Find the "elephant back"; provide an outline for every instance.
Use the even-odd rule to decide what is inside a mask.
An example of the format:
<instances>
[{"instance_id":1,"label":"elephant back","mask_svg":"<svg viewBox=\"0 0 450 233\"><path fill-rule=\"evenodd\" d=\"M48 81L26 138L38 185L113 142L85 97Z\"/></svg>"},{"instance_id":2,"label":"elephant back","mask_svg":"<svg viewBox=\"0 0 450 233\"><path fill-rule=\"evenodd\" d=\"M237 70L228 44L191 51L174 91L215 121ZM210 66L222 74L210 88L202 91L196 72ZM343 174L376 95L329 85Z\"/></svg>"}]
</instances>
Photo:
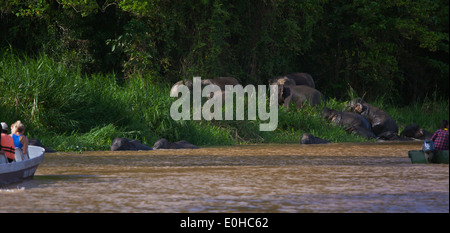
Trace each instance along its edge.
<instances>
[{"instance_id":1,"label":"elephant back","mask_svg":"<svg viewBox=\"0 0 450 233\"><path fill-rule=\"evenodd\" d=\"M286 75L286 77L295 81L296 85L304 85L308 86L312 88L315 88L315 83L311 75L307 73L294 73Z\"/></svg>"},{"instance_id":2,"label":"elephant back","mask_svg":"<svg viewBox=\"0 0 450 233\"><path fill-rule=\"evenodd\" d=\"M305 100L308 100L311 106L314 106L323 102L325 101L324 96L321 92L314 88L304 85L301 85L297 86L293 86L287 87L291 89L291 94L294 94L304 96Z\"/></svg>"}]
</instances>

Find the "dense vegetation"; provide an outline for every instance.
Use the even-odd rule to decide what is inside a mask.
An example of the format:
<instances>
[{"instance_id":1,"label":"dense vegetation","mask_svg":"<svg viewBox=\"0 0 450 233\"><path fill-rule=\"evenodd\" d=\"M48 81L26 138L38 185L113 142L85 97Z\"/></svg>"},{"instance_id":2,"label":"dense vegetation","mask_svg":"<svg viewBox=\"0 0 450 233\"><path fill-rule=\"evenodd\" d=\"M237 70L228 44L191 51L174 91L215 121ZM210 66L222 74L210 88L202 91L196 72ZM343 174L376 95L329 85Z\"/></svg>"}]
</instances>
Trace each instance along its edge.
<instances>
[{"instance_id":1,"label":"dense vegetation","mask_svg":"<svg viewBox=\"0 0 450 233\"><path fill-rule=\"evenodd\" d=\"M363 141L363 139L346 134L342 129L329 126L319 115L322 106L287 112L280 111L278 129L273 132L259 132L257 121L192 121L176 122L169 117L169 110L172 100L168 94L171 85L181 79L196 76L207 78L222 76L236 77L242 84L266 84L269 78L291 72L309 72L314 78L318 89L328 97L327 106L340 110L349 98L364 95L365 99L388 112L402 128L413 122L431 131L437 129L440 119L448 119L449 67L449 2L445 0L336 1L318 0L292 1L235 1L213 0L192 1L64 0L3 0L0 7L0 120L11 123L20 118L27 126L27 134L58 150L81 150L106 149L114 137L122 136L138 139L150 145L158 138L165 137L171 140L186 140L199 145L225 145L237 143L280 142L298 142L302 133L309 133L333 141Z\"/></svg>"}]
</instances>

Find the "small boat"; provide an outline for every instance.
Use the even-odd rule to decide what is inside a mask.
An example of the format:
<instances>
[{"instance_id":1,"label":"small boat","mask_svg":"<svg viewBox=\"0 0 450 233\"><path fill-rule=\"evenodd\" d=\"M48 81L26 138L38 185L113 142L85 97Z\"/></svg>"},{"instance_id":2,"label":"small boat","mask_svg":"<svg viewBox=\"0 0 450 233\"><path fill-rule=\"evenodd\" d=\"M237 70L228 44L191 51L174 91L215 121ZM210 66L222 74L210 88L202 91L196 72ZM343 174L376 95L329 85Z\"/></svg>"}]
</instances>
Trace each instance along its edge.
<instances>
[{"instance_id":1,"label":"small boat","mask_svg":"<svg viewBox=\"0 0 450 233\"><path fill-rule=\"evenodd\" d=\"M434 156L431 162L428 162L427 158L423 150L415 150L411 151L408 151L408 155L411 160L412 163L434 163L439 164L439 163L444 164L449 164L449 150L441 151L436 151Z\"/></svg>"},{"instance_id":2,"label":"small boat","mask_svg":"<svg viewBox=\"0 0 450 233\"><path fill-rule=\"evenodd\" d=\"M15 157L15 161L8 163L5 155L0 154L0 186L19 182L24 180L33 178L39 164L43 162L44 158L45 149L41 147L28 145L28 155L23 155L20 149L16 148Z\"/></svg>"}]
</instances>

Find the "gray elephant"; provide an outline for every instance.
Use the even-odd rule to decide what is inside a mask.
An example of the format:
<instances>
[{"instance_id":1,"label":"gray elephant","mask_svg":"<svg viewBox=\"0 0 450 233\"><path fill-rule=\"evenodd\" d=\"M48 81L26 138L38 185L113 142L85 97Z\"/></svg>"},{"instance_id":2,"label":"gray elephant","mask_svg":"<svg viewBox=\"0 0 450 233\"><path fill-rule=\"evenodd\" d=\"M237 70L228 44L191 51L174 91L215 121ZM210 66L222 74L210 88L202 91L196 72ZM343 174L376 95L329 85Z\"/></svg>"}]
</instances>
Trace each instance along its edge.
<instances>
[{"instance_id":1,"label":"gray elephant","mask_svg":"<svg viewBox=\"0 0 450 233\"><path fill-rule=\"evenodd\" d=\"M371 125L373 131L378 137L382 137L386 139L398 139L398 125L387 113L380 109L367 103L361 98L356 98L353 100L348 102L346 110L349 111L354 112L359 114L368 120Z\"/></svg>"},{"instance_id":2,"label":"gray elephant","mask_svg":"<svg viewBox=\"0 0 450 233\"><path fill-rule=\"evenodd\" d=\"M317 90L308 86L303 85L295 86L291 86L279 85L278 87L279 95L278 100L280 104L287 108L289 107L292 102L298 108L302 108L305 103L309 103L312 106L314 106L324 102L325 99L323 94Z\"/></svg>"},{"instance_id":3,"label":"gray elephant","mask_svg":"<svg viewBox=\"0 0 450 233\"><path fill-rule=\"evenodd\" d=\"M131 140L127 138L115 138L112 143L110 147L110 150L113 151L123 151L130 150L134 151L141 150L152 150L152 148L148 146L141 143L140 141L136 140Z\"/></svg>"},{"instance_id":4,"label":"gray elephant","mask_svg":"<svg viewBox=\"0 0 450 233\"><path fill-rule=\"evenodd\" d=\"M289 78L285 76L279 76L277 77L269 80L269 85L280 85L291 86L295 86L296 84L294 80Z\"/></svg>"},{"instance_id":5,"label":"gray elephant","mask_svg":"<svg viewBox=\"0 0 450 233\"><path fill-rule=\"evenodd\" d=\"M327 144L331 142L324 139L317 137L316 137L311 134L303 134L301 140L301 144Z\"/></svg>"},{"instance_id":6,"label":"gray elephant","mask_svg":"<svg viewBox=\"0 0 450 233\"><path fill-rule=\"evenodd\" d=\"M155 143L153 146L154 149L199 149L199 147L192 144L184 140L176 142L170 143L167 139L163 138L155 142Z\"/></svg>"},{"instance_id":7,"label":"gray elephant","mask_svg":"<svg viewBox=\"0 0 450 233\"><path fill-rule=\"evenodd\" d=\"M325 107L322 111L322 116L329 121L336 125L342 126L347 132L359 135L367 139L373 139L377 137L372 131L370 123L366 119L360 115L355 113L347 112L342 112L330 109Z\"/></svg>"},{"instance_id":8,"label":"gray elephant","mask_svg":"<svg viewBox=\"0 0 450 233\"><path fill-rule=\"evenodd\" d=\"M291 73L293 74L289 74L282 76L277 76L276 78L272 79L269 80L269 84L274 85L303 85L308 86L312 88L315 88L315 83L311 75L306 73Z\"/></svg>"},{"instance_id":9,"label":"gray elephant","mask_svg":"<svg viewBox=\"0 0 450 233\"><path fill-rule=\"evenodd\" d=\"M315 88L315 83L311 75L307 73L292 73L285 76L295 81L296 85L304 85L308 86L312 88Z\"/></svg>"},{"instance_id":10,"label":"gray elephant","mask_svg":"<svg viewBox=\"0 0 450 233\"><path fill-rule=\"evenodd\" d=\"M430 140L433 135L433 133L427 131L417 125L413 123L412 123L405 127L405 128L400 134L401 137L405 137L422 140Z\"/></svg>"}]
</instances>

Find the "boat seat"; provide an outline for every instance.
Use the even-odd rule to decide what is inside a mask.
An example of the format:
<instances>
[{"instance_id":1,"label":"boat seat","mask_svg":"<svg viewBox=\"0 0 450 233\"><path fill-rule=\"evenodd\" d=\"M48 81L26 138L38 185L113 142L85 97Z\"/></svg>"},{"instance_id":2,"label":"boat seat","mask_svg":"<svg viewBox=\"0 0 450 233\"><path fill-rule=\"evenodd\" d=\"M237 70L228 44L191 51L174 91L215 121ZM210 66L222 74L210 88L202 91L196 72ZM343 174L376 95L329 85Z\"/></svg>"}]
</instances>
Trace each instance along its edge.
<instances>
[{"instance_id":1,"label":"boat seat","mask_svg":"<svg viewBox=\"0 0 450 233\"><path fill-rule=\"evenodd\" d=\"M28 154L23 154L22 150L19 148L15 148L15 161L17 162L29 159L29 158Z\"/></svg>"},{"instance_id":2,"label":"boat seat","mask_svg":"<svg viewBox=\"0 0 450 233\"><path fill-rule=\"evenodd\" d=\"M8 160L5 154L4 153L0 153L0 164L7 163L8 163Z\"/></svg>"}]
</instances>

